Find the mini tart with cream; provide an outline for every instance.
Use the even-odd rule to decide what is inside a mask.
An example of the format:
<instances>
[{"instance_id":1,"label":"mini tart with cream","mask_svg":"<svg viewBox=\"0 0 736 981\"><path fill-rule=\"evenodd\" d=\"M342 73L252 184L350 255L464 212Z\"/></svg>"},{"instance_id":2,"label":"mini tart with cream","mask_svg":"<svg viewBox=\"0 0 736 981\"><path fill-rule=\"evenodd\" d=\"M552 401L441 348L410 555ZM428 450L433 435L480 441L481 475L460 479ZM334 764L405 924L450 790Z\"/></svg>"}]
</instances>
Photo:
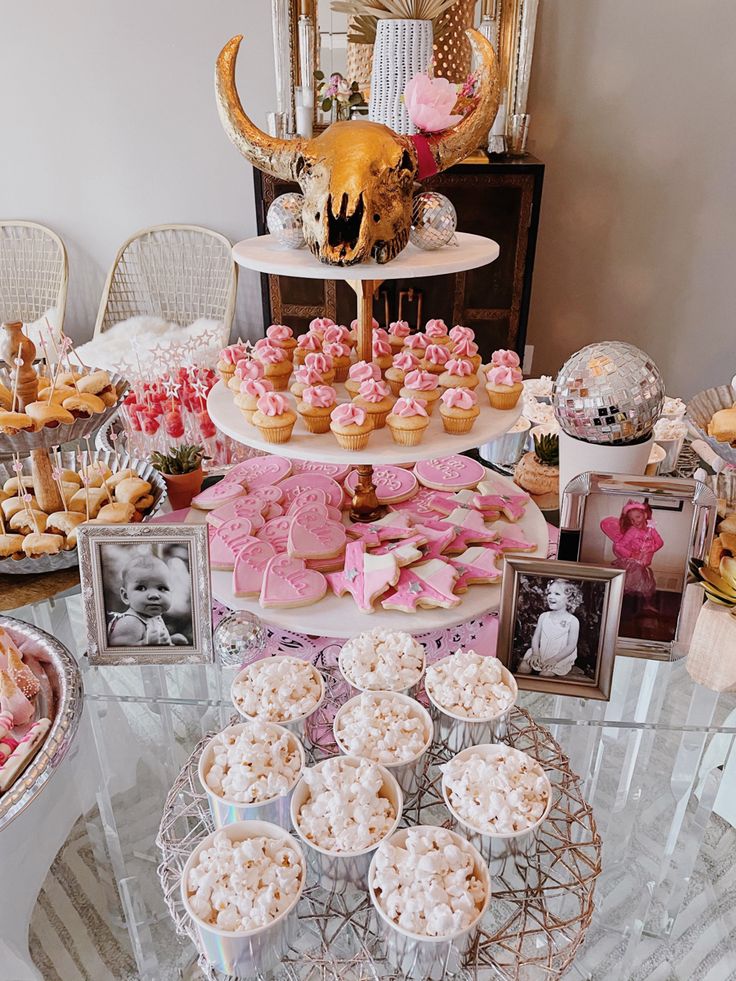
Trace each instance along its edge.
<instances>
[{"instance_id":1,"label":"mini tart with cream","mask_svg":"<svg viewBox=\"0 0 736 981\"><path fill-rule=\"evenodd\" d=\"M477 396L473 390L465 388L450 388L445 390L441 397L441 401L439 409L445 431L449 434L465 434L470 432L480 411L477 402Z\"/></svg>"},{"instance_id":2,"label":"mini tart with cream","mask_svg":"<svg viewBox=\"0 0 736 981\"><path fill-rule=\"evenodd\" d=\"M401 397L396 402L387 418L387 424L395 443L407 446L414 446L421 442L423 435L429 424L429 415L426 403L422 400L413 398Z\"/></svg>"},{"instance_id":3,"label":"mini tart with cream","mask_svg":"<svg viewBox=\"0 0 736 981\"><path fill-rule=\"evenodd\" d=\"M235 396L234 403L240 410L248 422L252 422L253 416L256 410L258 399L263 396L273 391L273 385L270 380L264 378L260 379L246 379L241 383L239 394Z\"/></svg>"},{"instance_id":4,"label":"mini tart with cream","mask_svg":"<svg viewBox=\"0 0 736 981\"><path fill-rule=\"evenodd\" d=\"M277 392L264 394L258 399L257 408L253 416L252 422L259 430L262 437L266 442L276 444L286 443L290 439L297 417L295 412L291 410L285 397Z\"/></svg>"},{"instance_id":5,"label":"mini tart with cream","mask_svg":"<svg viewBox=\"0 0 736 981\"><path fill-rule=\"evenodd\" d=\"M418 357L407 350L403 350L393 357L392 366L385 373L385 379L388 383L393 395L398 396L404 384L406 374L411 371L417 370L420 365L420 361Z\"/></svg>"},{"instance_id":6,"label":"mini tart with cream","mask_svg":"<svg viewBox=\"0 0 736 981\"><path fill-rule=\"evenodd\" d=\"M391 323L388 328L388 338L394 355L399 353L404 346L405 339L409 336L411 332L409 324L405 321L397 321Z\"/></svg>"},{"instance_id":7,"label":"mini tart with cream","mask_svg":"<svg viewBox=\"0 0 736 981\"><path fill-rule=\"evenodd\" d=\"M0 431L8 435L15 435L21 431L35 430L35 423L31 416L22 412L0 411Z\"/></svg>"},{"instance_id":8,"label":"mini tart with cream","mask_svg":"<svg viewBox=\"0 0 736 981\"><path fill-rule=\"evenodd\" d=\"M370 380L377 381L381 379L381 371L378 365L372 362L360 361L354 364L349 368L348 377L345 383L345 389L353 399L358 394L360 386L363 382Z\"/></svg>"},{"instance_id":9,"label":"mini tart with cream","mask_svg":"<svg viewBox=\"0 0 736 981\"><path fill-rule=\"evenodd\" d=\"M254 348L254 356L264 367L264 378L271 381L275 392L287 391L289 378L292 370L292 362L285 350L276 347L269 343L259 347Z\"/></svg>"},{"instance_id":10,"label":"mini tart with cream","mask_svg":"<svg viewBox=\"0 0 736 981\"><path fill-rule=\"evenodd\" d=\"M394 404L395 398L391 394L389 386L383 381L368 380L361 384L358 395L354 399L354 404L364 410L373 429L379 429L385 427L386 419Z\"/></svg>"},{"instance_id":11,"label":"mini tart with cream","mask_svg":"<svg viewBox=\"0 0 736 981\"><path fill-rule=\"evenodd\" d=\"M266 337L272 345L285 351L291 360L293 352L297 345L297 342L293 335L292 329L286 325L280 324L271 324L266 331Z\"/></svg>"},{"instance_id":12,"label":"mini tart with cream","mask_svg":"<svg viewBox=\"0 0 736 981\"><path fill-rule=\"evenodd\" d=\"M347 343L337 342L328 343L325 341L323 348L324 354L332 358L333 366L335 373L334 380L338 382L344 382L347 378L351 362L350 351L350 347Z\"/></svg>"},{"instance_id":13,"label":"mini tart with cream","mask_svg":"<svg viewBox=\"0 0 736 981\"><path fill-rule=\"evenodd\" d=\"M422 400L426 405L427 412L431 416L435 405L438 401L441 394L438 377L431 373L420 370L414 370L406 374L400 394L402 398Z\"/></svg>"},{"instance_id":14,"label":"mini tart with cream","mask_svg":"<svg viewBox=\"0 0 736 981\"><path fill-rule=\"evenodd\" d=\"M336 404L337 396L335 390L330 386L319 384L303 389L301 402L297 406L297 412L302 418L307 429L310 433L321 434L327 433L330 429L331 413Z\"/></svg>"},{"instance_id":15,"label":"mini tart with cream","mask_svg":"<svg viewBox=\"0 0 736 981\"><path fill-rule=\"evenodd\" d=\"M462 338L466 338L471 341L475 341L475 332L470 328L460 325L455 325L449 332L449 337L453 344L457 343Z\"/></svg>"},{"instance_id":16,"label":"mini tart with cream","mask_svg":"<svg viewBox=\"0 0 736 981\"><path fill-rule=\"evenodd\" d=\"M227 383L228 388L232 391L236 393L240 391L240 384L247 379L262 379L264 376L264 368L262 363L253 357L248 357L239 359L236 365L234 374Z\"/></svg>"},{"instance_id":17,"label":"mini tart with cream","mask_svg":"<svg viewBox=\"0 0 736 981\"><path fill-rule=\"evenodd\" d=\"M333 324L325 328L322 338L323 346L332 343L339 343L347 345L351 349L355 347L355 340L352 335L350 330L344 325Z\"/></svg>"},{"instance_id":18,"label":"mini tart with cream","mask_svg":"<svg viewBox=\"0 0 736 981\"><path fill-rule=\"evenodd\" d=\"M372 425L365 411L353 403L345 403L335 407L332 411L331 416L330 429L340 446L348 450L355 451L364 449L368 443Z\"/></svg>"},{"instance_id":19,"label":"mini tart with cream","mask_svg":"<svg viewBox=\"0 0 736 981\"><path fill-rule=\"evenodd\" d=\"M61 535L46 533L38 533L34 532L28 534L24 537L22 546L25 554L28 558L37 558L43 555L54 555L59 553L62 549L64 545L64 539Z\"/></svg>"},{"instance_id":20,"label":"mini tart with cream","mask_svg":"<svg viewBox=\"0 0 736 981\"><path fill-rule=\"evenodd\" d=\"M496 409L507 410L515 407L523 390L522 375L520 369L510 366L492 365L487 369L485 389L491 406Z\"/></svg>"},{"instance_id":21,"label":"mini tart with cream","mask_svg":"<svg viewBox=\"0 0 736 981\"><path fill-rule=\"evenodd\" d=\"M294 374L295 379L289 389L296 399L297 403L301 400L304 390L308 388L325 384L323 376L313 368L304 365L296 370Z\"/></svg>"},{"instance_id":22,"label":"mini tart with cream","mask_svg":"<svg viewBox=\"0 0 736 981\"><path fill-rule=\"evenodd\" d=\"M445 371L439 376L440 385L444 388L453 388L458 387L474 389L478 386L479 380L472 363L469 359L452 357L447 363L445 367Z\"/></svg>"}]
</instances>

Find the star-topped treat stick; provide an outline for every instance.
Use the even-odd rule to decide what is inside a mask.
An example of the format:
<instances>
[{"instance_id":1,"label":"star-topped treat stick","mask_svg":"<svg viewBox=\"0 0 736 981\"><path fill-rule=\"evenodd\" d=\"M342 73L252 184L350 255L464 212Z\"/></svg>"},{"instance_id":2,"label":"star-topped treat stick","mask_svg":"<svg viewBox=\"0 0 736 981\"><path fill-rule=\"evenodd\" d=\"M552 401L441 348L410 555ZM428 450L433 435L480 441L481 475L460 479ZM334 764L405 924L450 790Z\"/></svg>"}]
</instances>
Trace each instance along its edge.
<instances>
[{"instance_id":1,"label":"star-topped treat stick","mask_svg":"<svg viewBox=\"0 0 736 981\"><path fill-rule=\"evenodd\" d=\"M21 496L32 525L35 529L36 534L40 534L40 530L34 509L30 506L34 496L27 492Z\"/></svg>"},{"instance_id":2,"label":"star-topped treat stick","mask_svg":"<svg viewBox=\"0 0 736 981\"><path fill-rule=\"evenodd\" d=\"M62 479L62 471L58 464L52 468L52 477L55 482L61 498L63 507L65 508L66 504Z\"/></svg>"}]
</instances>

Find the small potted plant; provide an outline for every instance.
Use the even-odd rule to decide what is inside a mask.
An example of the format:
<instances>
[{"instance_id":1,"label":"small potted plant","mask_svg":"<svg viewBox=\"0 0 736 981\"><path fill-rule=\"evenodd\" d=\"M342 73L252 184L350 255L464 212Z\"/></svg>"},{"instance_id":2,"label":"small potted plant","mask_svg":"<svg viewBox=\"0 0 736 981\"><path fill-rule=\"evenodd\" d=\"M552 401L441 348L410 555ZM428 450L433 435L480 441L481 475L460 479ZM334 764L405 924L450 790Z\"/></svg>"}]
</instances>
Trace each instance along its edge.
<instances>
[{"instance_id":1,"label":"small potted plant","mask_svg":"<svg viewBox=\"0 0 736 981\"><path fill-rule=\"evenodd\" d=\"M204 474L202 467L203 461L209 459L202 446L184 444L176 448L172 448L166 453L152 452L151 457L152 466L162 474L166 483L168 495L172 510L178 510L189 506L193 497L200 492Z\"/></svg>"}]
</instances>

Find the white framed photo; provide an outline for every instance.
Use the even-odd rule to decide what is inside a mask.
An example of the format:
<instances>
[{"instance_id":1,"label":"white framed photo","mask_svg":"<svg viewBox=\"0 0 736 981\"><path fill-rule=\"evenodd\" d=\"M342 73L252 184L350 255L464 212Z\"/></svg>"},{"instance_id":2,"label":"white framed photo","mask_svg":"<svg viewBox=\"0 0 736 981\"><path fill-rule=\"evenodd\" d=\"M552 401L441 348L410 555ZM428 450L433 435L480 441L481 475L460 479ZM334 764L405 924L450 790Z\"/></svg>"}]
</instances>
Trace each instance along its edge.
<instances>
[{"instance_id":1,"label":"white framed photo","mask_svg":"<svg viewBox=\"0 0 736 981\"><path fill-rule=\"evenodd\" d=\"M96 664L151 664L207 662L213 660L210 576L206 526L186 525L136 524L121 526L81 526L78 538L81 581L90 662Z\"/></svg>"}]
</instances>

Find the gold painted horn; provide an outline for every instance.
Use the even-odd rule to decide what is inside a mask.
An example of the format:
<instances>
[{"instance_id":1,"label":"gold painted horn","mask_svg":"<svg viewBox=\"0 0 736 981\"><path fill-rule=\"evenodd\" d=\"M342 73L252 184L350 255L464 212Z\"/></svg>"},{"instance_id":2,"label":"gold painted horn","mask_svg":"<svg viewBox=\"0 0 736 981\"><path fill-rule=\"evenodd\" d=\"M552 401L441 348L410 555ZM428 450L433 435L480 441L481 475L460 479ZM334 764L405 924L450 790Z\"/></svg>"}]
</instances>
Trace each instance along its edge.
<instances>
[{"instance_id":1,"label":"gold painted horn","mask_svg":"<svg viewBox=\"0 0 736 981\"><path fill-rule=\"evenodd\" d=\"M480 65L479 75L476 87L478 94L478 103L457 125L438 136L429 138L428 143L438 171L442 171L461 161L480 146L486 143L488 133L495 119L499 107L501 90L499 65L492 44L476 30L470 28L466 33L472 46L474 58Z\"/></svg>"},{"instance_id":2,"label":"gold painted horn","mask_svg":"<svg viewBox=\"0 0 736 981\"><path fill-rule=\"evenodd\" d=\"M235 66L242 35L238 35L229 40L218 56L215 72L215 88L218 110L222 124L230 140L247 160L254 166L276 177L288 180L296 180L296 165L299 158L305 154L306 143L303 139L286 140L270 136L258 128L245 114L237 92L235 80Z\"/></svg>"}]
</instances>

